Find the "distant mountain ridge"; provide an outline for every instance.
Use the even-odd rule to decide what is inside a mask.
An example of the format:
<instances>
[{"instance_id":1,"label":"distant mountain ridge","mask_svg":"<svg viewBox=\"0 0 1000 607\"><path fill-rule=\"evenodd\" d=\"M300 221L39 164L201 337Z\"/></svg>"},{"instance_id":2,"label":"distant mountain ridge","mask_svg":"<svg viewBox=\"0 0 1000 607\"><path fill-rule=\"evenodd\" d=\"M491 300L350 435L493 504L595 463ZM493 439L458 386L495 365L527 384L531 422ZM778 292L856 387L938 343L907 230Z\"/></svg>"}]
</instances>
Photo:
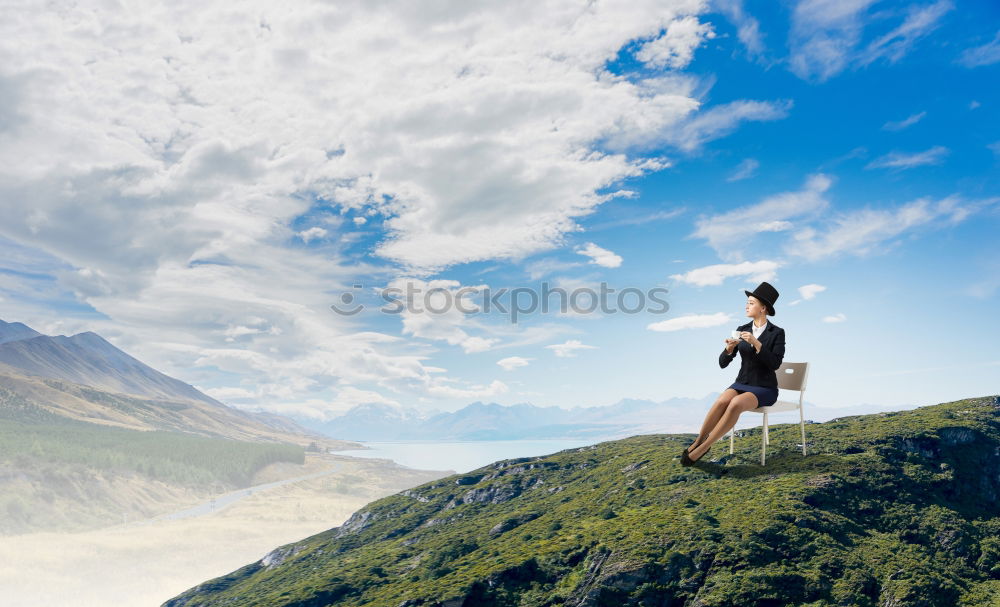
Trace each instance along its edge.
<instances>
[{"instance_id":1,"label":"distant mountain ridge","mask_svg":"<svg viewBox=\"0 0 1000 607\"><path fill-rule=\"evenodd\" d=\"M12 341L34 337L42 335L42 334L22 323L18 322L10 323L0 320L0 344Z\"/></svg>"},{"instance_id":2,"label":"distant mountain ridge","mask_svg":"<svg viewBox=\"0 0 1000 607\"><path fill-rule=\"evenodd\" d=\"M188 384L163 374L119 349L96 333L89 331L69 336L46 336L20 323L8 323L0 321L0 363L16 368L28 374L81 384L116 392L156 398L177 398L197 400L216 405L223 405Z\"/></svg>"},{"instance_id":3,"label":"distant mountain ridge","mask_svg":"<svg viewBox=\"0 0 1000 607\"><path fill-rule=\"evenodd\" d=\"M274 440L304 444L316 440L351 447L300 425L292 419L270 412L251 412L228 406L201 392L191 385L160 372L119 349L96 333L88 331L69 336L47 336L20 322L0 321L0 418L26 421L59 417L126 428L167 430L243 440Z\"/></svg>"},{"instance_id":4,"label":"distant mountain ridge","mask_svg":"<svg viewBox=\"0 0 1000 607\"><path fill-rule=\"evenodd\" d=\"M543 407L527 403L504 405L476 401L457 411L425 413L415 408L376 403L357 405L342 415L323 422L302 418L296 418L300 424L335 438L350 440L384 441L403 440L502 440L571 438L584 439L626 436L657 431L679 431L698 421L717 396L712 394L701 399L674 398L659 402L639 399L624 399L609 406L563 408L552 406Z\"/></svg>"},{"instance_id":5,"label":"distant mountain ridge","mask_svg":"<svg viewBox=\"0 0 1000 607\"><path fill-rule=\"evenodd\" d=\"M422 411L416 408L382 403L363 403L334 418L324 421L301 417L294 418L301 425L336 439L362 441L414 441L437 440L464 441L569 439L604 440L640 434L690 432L699 430L706 413L719 394L710 393L701 398L676 397L660 401L627 398L606 406L564 408L523 403L505 405L476 401L454 412ZM805 400L805 415L807 423L851 415L875 413L900 409L873 404L842 407L822 407ZM797 418L798 412L787 412L772 418L772 423L783 423ZM798 399L795 392L780 398ZM755 417L745 415L740 426Z\"/></svg>"}]
</instances>

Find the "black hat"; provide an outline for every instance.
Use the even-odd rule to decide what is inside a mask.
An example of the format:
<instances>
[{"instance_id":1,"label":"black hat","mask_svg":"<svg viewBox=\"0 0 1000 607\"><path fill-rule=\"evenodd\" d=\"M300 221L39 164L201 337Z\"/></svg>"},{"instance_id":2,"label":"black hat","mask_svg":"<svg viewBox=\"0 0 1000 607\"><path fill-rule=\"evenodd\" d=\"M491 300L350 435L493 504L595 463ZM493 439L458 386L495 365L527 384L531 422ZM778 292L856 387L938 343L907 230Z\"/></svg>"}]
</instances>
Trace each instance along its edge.
<instances>
[{"instance_id":1,"label":"black hat","mask_svg":"<svg viewBox=\"0 0 1000 607\"><path fill-rule=\"evenodd\" d=\"M776 315L774 304L779 297L779 293L773 286L766 282L762 282L753 292L744 290L747 296L753 296L765 304L770 316Z\"/></svg>"}]
</instances>

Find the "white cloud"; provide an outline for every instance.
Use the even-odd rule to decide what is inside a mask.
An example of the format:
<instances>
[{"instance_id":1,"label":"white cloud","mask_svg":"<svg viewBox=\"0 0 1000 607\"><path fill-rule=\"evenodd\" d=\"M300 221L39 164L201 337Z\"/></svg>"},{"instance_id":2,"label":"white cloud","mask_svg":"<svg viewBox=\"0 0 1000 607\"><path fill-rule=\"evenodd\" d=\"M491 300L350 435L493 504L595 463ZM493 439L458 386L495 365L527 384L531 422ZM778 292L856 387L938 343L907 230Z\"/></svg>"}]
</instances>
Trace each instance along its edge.
<instances>
[{"instance_id":1,"label":"white cloud","mask_svg":"<svg viewBox=\"0 0 1000 607\"><path fill-rule=\"evenodd\" d=\"M240 325L231 325L223 331L227 341L235 341L243 336L260 334L263 331L259 328ZM277 330L277 327L273 327L274 330Z\"/></svg>"},{"instance_id":2,"label":"white cloud","mask_svg":"<svg viewBox=\"0 0 1000 607\"><path fill-rule=\"evenodd\" d=\"M664 140L688 152L695 150L710 140L719 138L731 132L743 121L771 121L785 118L794 103L790 99L776 102L746 101L737 101L714 107L675 127L667 130L661 135Z\"/></svg>"},{"instance_id":3,"label":"white cloud","mask_svg":"<svg viewBox=\"0 0 1000 607\"><path fill-rule=\"evenodd\" d=\"M727 178L728 183L745 179L753 176L759 166L759 162L755 159L751 158L746 158L736 168L734 172Z\"/></svg>"},{"instance_id":4,"label":"white cloud","mask_svg":"<svg viewBox=\"0 0 1000 607\"><path fill-rule=\"evenodd\" d=\"M506 348L515 348L546 341L572 330L566 327L553 324L535 324L525 327L513 323L513 295L493 300L507 312L491 307L487 310L482 304L487 295L496 295L497 289L489 290L489 284L463 285L457 281L448 279L425 280L411 277L401 277L390 282L387 288L398 289L390 294L399 304L380 301L387 309L396 310L403 307L397 314L402 322L401 334L423 340L438 341L461 347L464 353L470 354ZM531 301L523 296L518 299L521 305L519 321L529 314L558 313L560 301L558 296L550 297L548 307L543 309L539 294L539 299L534 309L529 310Z\"/></svg>"},{"instance_id":5,"label":"white cloud","mask_svg":"<svg viewBox=\"0 0 1000 607\"><path fill-rule=\"evenodd\" d=\"M552 273L584 265L576 262L566 262L555 259L549 258L547 259L542 259L529 263L525 265L525 270L528 274L530 280L537 280Z\"/></svg>"},{"instance_id":6,"label":"white cloud","mask_svg":"<svg viewBox=\"0 0 1000 607\"><path fill-rule=\"evenodd\" d=\"M1000 29L991 41L983 45L966 49L958 58L958 62L966 67L971 68L989 65L1000 62Z\"/></svg>"},{"instance_id":7,"label":"white cloud","mask_svg":"<svg viewBox=\"0 0 1000 607\"><path fill-rule=\"evenodd\" d=\"M791 32L789 38L791 53L789 59L791 71L801 78L823 81L842 71L847 65L851 54L861 38L864 22L864 12L876 0L799 0L793 11Z\"/></svg>"},{"instance_id":8,"label":"white cloud","mask_svg":"<svg viewBox=\"0 0 1000 607\"><path fill-rule=\"evenodd\" d=\"M775 232L786 231L792 228L794 226L791 222L780 220L759 223L755 228L759 232Z\"/></svg>"},{"instance_id":9,"label":"white cloud","mask_svg":"<svg viewBox=\"0 0 1000 607\"><path fill-rule=\"evenodd\" d=\"M828 203L823 194L831 187L832 180L823 173L809 176L802 190L773 195L758 204L739 208L718 215L700 218L696 223L696 229L692 237L704 238L720 257L728 261L742 261L744 247L750 246L757 233L790 229L794 227L788 220L795 219L807 220L816 216L826 209Z\"/></svg>"},{"instance_id":10,"label":"white cloud","mask_svg":"<svg viewBox=\"0 0 1000 607\"><path fill-rule=\"evenodd\" d=\"M450 399L460 399L465 400L486 398L509 392L509 387L501 381L494 380L487 385L475 385L468 388L460 388L448 385L444 383L436 383L428 387L428 393L432 396Z\"/></svg>"},{"instance_id":11,"label":"white cloud","mask_svg":"<svg viewBox=\"0 0 1000 607\"><path fill-rule=\"evenodd\" d=\"M837 323L846 321L846 315L842 313L835 314L837 315L826 316L822 318L822 322L827 323Z\"/></svg>"},{"instance_id":12,"label":"white cloud","mask_svg":"<svg viewBox=\"0 0 1000 607\"><path fill-rule=\"evenodd\" d=\"M809 285L804 285L798 288L800 295L803 300L811 300L819 293L825 291L827 287L817 284L807 284Z\"/></svg>"},{"instance_id":13,"label":"white cloud","mask_svg":"<svg viewBox=\"0 0 1000 607\"><path fill-rule=\"evenodd\" d=\"M742 101L714 108L697 99L701 78L672 72L634 79L608 73L604 64L634 42L666 33L648 52L650 60L681 66L701 38L695 18L709 8L704 0L578 5L518 1L488 5L459 3L437 11L408 2L352 3L300 2L292 12L260 0L239 5L204 1L194 13L185 5L161 4L136 13L110 5L67 6L60 11L16 10L0 23L0 51L5 56L0 131L0 235L50 260L52 281L21 281L17 293L65 299L95 310L88 321L38 314L40 324L100 332L131 353L175 376L219 390L219 379L212 367L253 378L255 397L272 404L317 402L313 395L348 382L425 396L479 397L503 390L502 382L464 387L425 363L423 339L454 343L470 353L500 346L497 330L451 321L407 324L410 340L359 329L358 318L337 317L328 307L338 292L351 292L357 276L387 277L483 259L515 259L558 246L581 218L605 201L635 194L612 187L620 181L669 166L661 147L671 144L688 151L746 121L775 114L768 102ZM366 221L386 230L374 251L404 270L359 261L345 251ZM655 157L632 153L636 144L656 144ZM289 246L297 236L312 247ZM532 340L558 332L548 327Z\"/></svg>"},{"instance_id":14,"label":"white cloud","mask_svg":"<svg viewBox=\"0 0 1000 607\"><path fill-rule=\"evenodd\" d=\"M586 229L591 232L618 227L637 225L645 225L655 221L661 221L675 218L683 214L686 209L682 208L653 212L640 215L627 216L617 219L588 225Z\"/></svg>"},{"instance_id":15,"label":"white cloud","mask_svg":"<svg viewBox=\"0 0 1000 607\"><path fill-rule=\"evenodd\" d=\"M314 399L308 399L296 403L286 404L282 407L281 412L293 411L297 415L327 421L345 413L357 406L364 404L382 404L398 408L402 407L401 403L374 391L360 389L353 386L343 386L332 400Z\"/></svg>"},{"instance_id":16,"label":"white cloud","mask_svg":"<svg viewBox=\"0 0 1000 607\"><path fill-rule=\"evenodd\" d=\"M306 230L298 232L297 235L307 244L310 240L323 238L327 236L328 232L325 228L318 227L312 227Z\"/></svg>"},{"instance_id":17,"label":"white cloud","mask_svg":"<svg viewBox=\"0 0 1000 607\"><path fill-rule=\"evenodd\" d=\"M789 37L790 56L789 63L792 72L804 79L822 82L850 67L857 68L866 66L880 59L894 64L911 50L915 42L935 29L941 19L953 6L949 0L942 0L926 6L910 6L900 24L885 34L873 40L863 49L859 49L865 28L872 16L867 11L877 0L800 0L793 10L791 31ZM887 13L881 13L877 16L884 18Z\"/></svg>"},{"instance_id":18,"label":"white cloud","mask_svg":"<svg viewBox=\"0 0 1000 607\"><path fill-rule=\"evenodd\" d=\"M926 115L926 110L912 115L901 121L890 121L885 123L882 128L883 130L898 131L905 129L923 119Z\"/></svg>"},{"instance_id":19,"label":"white cloud","mask_svg":"<svg viewBox=\"0 0 1000 607\"><path fill-rule=\"evenodd\" d=\"M592 258L589 263L611 268L619 267L623 261L621 257L610 251L602 248L592 242L588 242L582 247L575 251L580 254Z\"/></svg>"},{"instance_id":20,"label":"white cloud","mask_svg":"<svg viewBox=\"0 0 1000 607\"><path fill-rule=\"evenodd\" d=\"M782 263L766 260L755 262L744 262L736 264L716 264L695 269L682 274L675 274L670 277L677 281L698 286L714 286L721 285L725 279L736 276L745 276L749 282L774 281L777 269Z\"/></svg>"},{"instance_id":21,"label":"white cloud","mask_svg":"<svg viewBox=\"0 0 1000 607\"><path fill-rule=\"evenodd\" d=\"M945 158L950 152L947 147L939 146L935 146L925 151L911 154L899 152L892 152L873 160L865 167L866 169L879 168L884 168L899 169L903 170L920 166L935 165L943 163Z\"/></svg>"},{"instance_id":22,"label":"white cloud","mask_svg":"<svg viewBox=\"0 0 1000 607\"><path fill-rule=\"evenodd\" d=\"M795 305L803 301L811 300L819 293L825 291L827 287L817 284L808 284L797 288L801 298L791 302L787 305Z\"/></svg>"},{"instance_id":23,"label":"white cloud","mask_svg":"<svg viewBox=\"0 0 1000 607\"><path fill-rule=\"evenodd\" d=\"M666 67L677 69L686 67L692 61L694 51L704 40L714 38L715 34L710 24L699 22L695 16L689 16L674 21L670 23L663 35L643 44L641 48L635 54L636 59L652 67Z\"/></svg>"},{"instance_id":24,"label":"white cloud","mask_svg":"<svg viewBox=\"0 0 1000 607\"><path fill-rule=\"evenodd\" d=\"M662 75L651 76L636 84L636 94L649 101L629 113L614 117L614 127L602 135L601 143L609 151L647 152L652 153L660 152L664 146L673 146L683 152L693 153L709 141L725 136L746 121L767 121L785 118L792 105L792 100L765 101L753 100L739 100L706 108L703 101L715 78L701 79L682 73L668 72ZM633 163L636 170L651 171L671 166L673 162L657 156ZM606 113L608 109L595 107L592 111ZM621 195L634 196L635 192L625 191Z\"/></svg>"},{"instance_id":25,"label":"white cloud","mask_svg":"<svg viewBox=\"0 0 1000 607\"><path fill-rule=\"evenodd\" d=\"M499 342L499 338L471 335L470 330L489 330L471 315L482 311L477 302L486 285L461 285L458 281L442 279L426 281L421 279L405 277L392 280L387 287L397 290L394 296L405 307L399 314L402 321L402 334L424 339L444 341L451 345L459 345L465 353L485 352Z\"/></svg>"},{"instance_id":26,"label":"white cloud","mask_svg":"<svg viewBox=\"0 0 1000 607\"><path fill-rule=\"evenodd\" d=\"M865 50L861 52L857 60L862 65L867 65L879 59L885 59L890 63L895 63L908 53L916 41L930 33L937 28L942 17L955 7L950 0L940 0L934 3L924 6L912 5L907 8L907 15L902 24L870 43Z\"/></svg>"},{"instance_id":27,"label":"white cloud","mask_svg":"<svg viewBox=\"0 0 1000 607\"><path fill-rule=\"evenodd\" d=\"M647 329L655 331L668 332L689 329L707 328L731 323L733 319L730 314L721 313L699 315L693 314L657 322L647 325Z\"/></svg>"},{"instance_id":28,"label":"white cloud","mask_svg":"<svg viewBox=\"0 0 1000 607\"><path fill-rule=\"evenodd\" d=\"M715 7L730 20L737 28L737 37L744 46L751 58L758 58L762 56L765 49L763 38L758 20L746 12L742 0L715 0Z\"/></svg>"},{"instance_id":29,"label":"white cloud","mask_svg":"<svg viewBox=\"0 0 1000 607\"><path fill-rule=\"evenodd\" d=\"M511 356L497 361L497 365L501 366L505 371L511 371L517 368L527 366L532 359L518 356Z\"/></svg>"},{"instance_id":30,"label":"white cloud","mask_svg":"<svg viewBox=\"0 0 1000 607\"><path fill-rule=\"evenodd\" d=\"M551 349L557 357L575 357L578 350L587 349L595 349L598 347L583 344L578 340L568 340L561 344L555 344L544 346L548 349Z\"/></svg>"},{"instance_id":31,"label":"white cloud","mask_svg":"<svg viewBox=\"0 0 1000 607\"><path fill-rule=\"evenodd\" d=\"M871 253L893 239L911 230L927 226L938 229L957 224L981 208L995 204L997 199L988 199L966 203L954 196L934 202L927 198L922 198L893 209L878 210L867 208L840 214L834 217L824 232L811 228L799 232L786 247L786 252L791 255L800 256L813 261L843 253L863 256Z\"/></svg>"}]
</instances>

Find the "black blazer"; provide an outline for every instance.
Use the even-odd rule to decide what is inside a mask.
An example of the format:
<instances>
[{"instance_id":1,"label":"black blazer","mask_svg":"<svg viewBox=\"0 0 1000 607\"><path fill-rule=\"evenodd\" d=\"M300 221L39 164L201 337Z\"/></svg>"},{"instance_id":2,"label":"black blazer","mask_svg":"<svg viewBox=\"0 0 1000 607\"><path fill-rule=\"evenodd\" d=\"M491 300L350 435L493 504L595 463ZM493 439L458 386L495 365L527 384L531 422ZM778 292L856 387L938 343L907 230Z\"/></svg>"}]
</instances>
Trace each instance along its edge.
<instances>
[{"instance_id":1,"label":"black blazer","mask_svg":"<svg viewBox=\"0 0 1000 607\"><path fill-rule=\"evenodd\" d=\"M781 365L785 351L785 331L768 320L768 325L758 338L762 345L759 354L750 343L744 340L740 340L732 355L728 355L724 349L719 357L720 368L726 368L735 357L737 352L742 356L741 365L736 382L761 387L778 388L776 371ZM738 331L752 331L752 320L748 323L737 327Z\"/></svg>"}]
</instances>

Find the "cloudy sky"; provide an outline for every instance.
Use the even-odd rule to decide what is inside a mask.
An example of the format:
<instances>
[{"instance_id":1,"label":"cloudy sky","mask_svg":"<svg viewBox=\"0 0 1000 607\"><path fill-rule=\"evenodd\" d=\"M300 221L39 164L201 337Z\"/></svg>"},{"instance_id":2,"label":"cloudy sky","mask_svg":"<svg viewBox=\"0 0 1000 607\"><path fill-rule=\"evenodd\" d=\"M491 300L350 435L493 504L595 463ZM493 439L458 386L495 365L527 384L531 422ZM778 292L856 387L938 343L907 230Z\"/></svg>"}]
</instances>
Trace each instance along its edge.
<instances>
[{"instance_id":1,"label":"cloudy sky","mask_svg":"<svg viewBox=\"0 0 1000 607\"><path fill-rule=\"evenodd\" d=\"M7 1L0 29L0 317L53 335L95 330L134 356L233 405L323 418L368 401L451 411L474 401L568 406L609 404L623 398L700 397L723 390L736 376L716 364L726 334L744 321L745 290L769 280L781 293L774 322L787 331L787 360L813 363L807 400L827 406L873 404L909 407L999 392L1000 278L1000 5L977 1L878 2L869 0L540 2L395 1L272 2L46 3ZM597 289L632 289L623 309L559 311L559 304L516 317L478 305L485 289ZM390 312L383 294L388 287L411 288L410 311ZM639 306L636 299L665 288L667 306Z\"/></svg>"}]
</instances>

